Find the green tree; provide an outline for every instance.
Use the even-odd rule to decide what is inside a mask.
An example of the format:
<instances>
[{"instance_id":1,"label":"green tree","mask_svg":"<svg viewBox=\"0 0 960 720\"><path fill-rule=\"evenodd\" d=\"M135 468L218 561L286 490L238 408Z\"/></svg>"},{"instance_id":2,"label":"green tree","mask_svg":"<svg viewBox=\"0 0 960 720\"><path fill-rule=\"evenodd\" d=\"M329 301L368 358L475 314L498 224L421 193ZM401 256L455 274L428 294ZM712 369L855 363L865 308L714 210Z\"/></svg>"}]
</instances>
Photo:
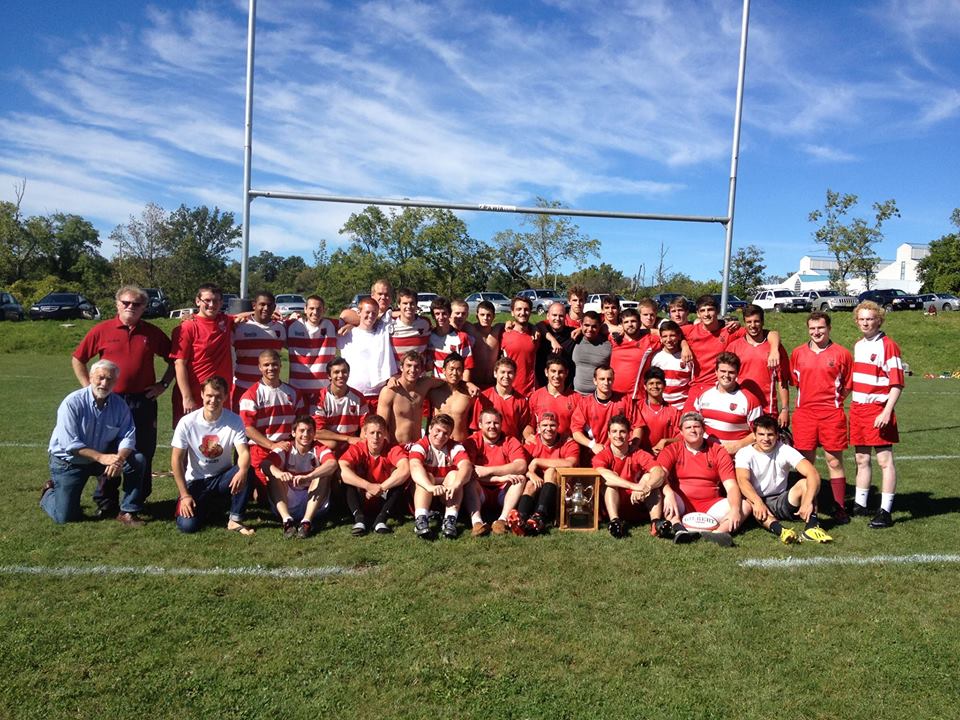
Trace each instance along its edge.
<instances>
[{"instance_id":1,"label":"green tree","mask_svg":"<svg viewBox=\"0 0 960 720\"><path fill-rule=\"evenodd\" d=\"M586 288L588 293L601 293L626 294L630 292L632 284L631 279L626 277L624 273L607 263L602 263L598 265L591 265L566 276L566 286L570 287L578 285Z\"/></svg>"},{"instance_id":2,"label":"green tree","mask_svg":"<svg viewBox=\"0 0 960 720\"><path fill-rule=\"evenodd\" d=\"M117 248L114 263L120 283L133 282L146 287L164 287L169 265L169 256L170 250L167 236L169 213L155 203L147 203L139 217L130 216L126 224L116 226L110 235L110 239Z\"/></svg>"},{"instance_id":3,"label":"green tree","mask_svg":"<svg viewBox=\"0 0 960 720\"><path fill-rule=\"evenodd\" d=\"M749 245L743 248L738 248L731 259L730 270L730 292L744 299L752 299L758 287L763 284L764 273L766 269L763 250L755 245Z\"/></svg>"},{"instance_id":4,"label":"green tree","mask_svg":"<svg viewBox=\"0 0 960 720\"><path fill-rule=\"evenodd\" d=\"M0 201L0 275L4 284L8 285L20 280L42 276L43 256L45 250L49 245L52 232L51 223L47 218L39 217L24 218L21 211L22 200L26 189L26 180L14 185L15 202Z\"/></svg>"},{"instance_id":5,"label":"green tree","mask_svg":"<svg viewBox=\"0 0 960 720\"><path fill-rule=\"evenodd\" d=\"M493 244L506 253L515 253L536 273L535 277L541 286L548 287L548 278L556 273L563 261L571 259L579 269L589 256L599 256L600 241L581 233L579 227L567 218L553 215L538 214L526 216L520 224L530 229L524 233L508 230L497 232L492 239ZM562 203L537 197L537 206L544 208L562 208Z\"/></svg>"},{"instance_id":6,"label":"green tree","mask_svg":"<svg viewBox=\"0 0 960 720\"><path fill-rule=\"evenodd\" d=\"M241 228L235 223L233 212L222 212L216 207L212 210L205 206L190 208L182 205L176 210L171 212L166 222L163 241L168 263L162 278L164 287L177 303L185 303L194 297L197 286L206 282L224 283L230 279L227 271L229 252L240 245ZM225 285L225 291L237 291L236 285Z\"/></svg>"},{"instance_id":7,"label":"green tree","mask_svg":"<svg viewBox=\"0 0 960 720\"><path fill-rule=\"evenodd\" d=\"M951 215L951 223L957 228L958 232L949 233L934 241L929 244L930 254L918 261L918 275L923 284L924 290L928 292L960 292L960 208L955 208Z\"/></svg>"},{"instance_id":8,"label":"green tree","mask_svg":"<svg viewBox=\"0 0 960 720\"><path fill-rule=\"evenodd\" d=\"M857 195L840 193L827 189L824 209L812 211L808 217L809 221L821 224L814 233L815 241L824 246L837 262L837 268L831 271L831 287L846 293L846 280L852 275L861 275L870 289L879 257L872 247L883 239L882 225L892 217L901 217L895 199L873 203L874 219L872 224L862 217L855 217L845 224L842 220L858 201Z\"/></svg>"},{"instance_id":9,"label":"green tree","mask_svg":"<svg viewBox=\"0 0 960 720\"><path fill-rule=\"evenodd\" d=\"M43 254L47 272L67 280L82 280L85 272L89 273L98 259L103 260L99 251L101 244L99 233L90 222L80 216L72 214L54 213L50 218L50 233Z\"/></svg>"}]
</instances>

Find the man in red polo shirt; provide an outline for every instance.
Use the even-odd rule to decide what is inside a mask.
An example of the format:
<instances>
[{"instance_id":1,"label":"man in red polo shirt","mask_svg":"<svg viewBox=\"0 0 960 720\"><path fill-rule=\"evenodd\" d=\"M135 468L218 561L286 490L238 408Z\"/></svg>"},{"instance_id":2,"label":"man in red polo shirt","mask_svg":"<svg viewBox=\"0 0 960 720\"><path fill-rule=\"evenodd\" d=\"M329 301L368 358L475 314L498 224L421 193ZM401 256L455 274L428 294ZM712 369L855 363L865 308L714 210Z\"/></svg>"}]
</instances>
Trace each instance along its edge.
<instances>
[{"instance_id":1,"label":"man in red polo shirt","mask_svg":"<svg viewBox=\"0 0 960 720\"><path fill-rule=\"evenodd\" d=\"M579 459L579 446L570 437L559 432L559 421L557 415L551 411L544 411L539 418L537 434L527 440L524 447L529 458L523 494L517 506L519 525L525 535L534 535L544 532L545 526L553 517L556 505L558 484L557 469L575 467Z\"/></svg>"},{"instance_id":2,"label":"man in red polo shirt","mask_svg":"<svg viewBox=\"0 0 960 720\"><path fill-rule=\"evenodd\" d=\"M636 403L635 407L636 413L647 429L641 447L655 457L668 445L678 441L680 411L665 403L664 396L666 380L664 371L658 367L651 367L645 374L644 379L645 399Z\"/></svg>"},{"instance_id":3,"label":"man in red polo shirt","mask_svg":"<svg viewBox=\"0 0 960 720\"><path fill-rule=\"evenodd\" d=\"M173 426L186 414L200 408L201 385L207 378L217 375L229 382L227 401L232 397L233 362L231 342L234 322L232 317L222 312L222 290L214 284L203 284L198 290L195 300L198 310L196 314L173 329L171 341L172 348L170 357L175 363L178 391L173 394Z\"/></svg>"},{"instance_id":4,"label":"man in red polo shirt","mask_svg":"<svg viewBox=\"0 0 960 720\"><path fill-rule=\"evenodd\" d=\"M514 322L508 324L498 323L492 331L497 334L501 353L515 363L516 375L514 385L519 394L526 397L535 389L535 369L537 350L540 343L545 341L541 338L540 331L528 321L532 311L532 304L528 298L517 297L512 300L511 310Z\"/></svg>"},{"instance_id":5,"label":"man in red polo shirt","mask_svg":"<svg viewBox=\"0 0 960 720\"><path fill-rule=\"evenodd\" d=\"M611 418L617 415L624 415L633 422L632 441L638 446L642 443L645 429L641 420L637 420L634 404L626 398L612 390L614 379L614 371L608 366L601 365L594 370L593 378L596 389L593 394L581 398L571 420L571 430L573 439L585 449L581 454L584 461L601 452L607 441L607 430Z\"/></svg>"},{"instance_id":6,"label":"man in red polo shirt","mask_svg":"<svg viewBox=\"0 0 960 720\"><path fill-rule=\"evenodd\" d=\"M136 428L136 449L143 455L145 462L142 490L142 500L146 500L152 489L152 461L157 445L157 399L175 378L174 364L168 359L170 352L170 341L161 329L141 319L149 296L139 287L128 285L120 288L116 294L117 318L97 323L86 335L74 351L71 361L74 372L81 386L86 388L90 383L87 364L93 358L111 360L120 370L114 392L124 400L129 408ZM94 494L98 517L113 517L119 513L119 479L102 476ZM154 368L154 357L167 358L168 365L162 379L157 383Z\"/></svg>"},{"instance_id":7,"label":"man in red polo shirt","mask_svg":"<svg viewBox=\"0 0 960 720\"><path fill-rule=\"evenodd\" d=\"M637 309L629 308L621 313L620 320L622 332L612 333L610 337L611 348L610 365L615 374L615 379L613 389L635 401L644 397L644 391L642 381L643 374L650 365L652 358L661 348L659 336L641 326L639 313Z\"/></svg>"}]
</instances>

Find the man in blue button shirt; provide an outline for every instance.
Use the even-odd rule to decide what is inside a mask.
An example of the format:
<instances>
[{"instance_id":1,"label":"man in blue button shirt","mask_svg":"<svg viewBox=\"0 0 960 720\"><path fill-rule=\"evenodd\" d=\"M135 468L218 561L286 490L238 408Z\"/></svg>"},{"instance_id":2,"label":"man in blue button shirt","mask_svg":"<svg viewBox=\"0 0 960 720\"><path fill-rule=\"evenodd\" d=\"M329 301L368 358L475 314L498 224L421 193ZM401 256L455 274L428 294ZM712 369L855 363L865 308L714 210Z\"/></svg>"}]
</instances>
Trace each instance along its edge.
<instances>
[{"instance_id":1,"label":"man in blue button shirt","mask_svg":"<svg viewBox=\"0 0 960 720\"><path fill-rule=\"evenodd\" d=\"M90 386L71 392L61 403L49 446L49 463L51 478L43 488L39 506L57 523L80 520L80 501L87 479L92 476L122 477L124 494L117 519L126 526L138 527L144 524L136 515L142 508L142 489L144 458L135 448L136 429L126 402L112 392L119 375L119 367L107 360L100 360L92 365L89 371Z\"/></svg>"}]
</instances>

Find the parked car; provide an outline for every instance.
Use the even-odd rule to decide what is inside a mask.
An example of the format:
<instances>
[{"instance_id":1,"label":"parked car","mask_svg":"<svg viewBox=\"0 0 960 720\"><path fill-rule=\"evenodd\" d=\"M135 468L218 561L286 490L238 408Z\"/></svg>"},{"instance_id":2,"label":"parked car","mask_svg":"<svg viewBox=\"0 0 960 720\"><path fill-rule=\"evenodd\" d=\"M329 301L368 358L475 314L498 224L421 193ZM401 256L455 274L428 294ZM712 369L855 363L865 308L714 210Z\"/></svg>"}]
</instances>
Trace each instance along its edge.
<instances>
[{"instance_id":1,"label":"parked car","mask_svg":"<svg viewBox=\"0 0 960 720\"><path fill-rule=\"evenodd\" d=\"M526 289L517 294L517 297L523 297L529 299L532 305L533 311L540 314L545 314L550 305L556 302L562 303L567 310L569 308L565 298L554 290L546 289Z\"/></svg>"},{"instance_id":2,"label":"parked car","mask_svg":"<svg viewBox=\"0 0 960 720\"><path fill-rule=\"evenodd\" d=\"M47 294L30 308L29 313L31 320L54 319L60 320L65 319L100 319L100 312L95 304L79 293L73 292L56 292Z\"/></svg>"},{"instance_id":3,"label":"parked car","mask_svg":"<svg viewBox=\"0 0 960 720\"><path fill-rule=\"evenodd\" d=\"M166 317L170 311L170 301L161 289L153 288L143 288L148 297L146 306L144 312L144 317L153 318Z\"/></svg>"},{"instance_id":4,"label":"parked car","mask_svg":"<svg viewBox=\"0 0 960 720\"><path fill-rule=\"evenodd\" d=\"M601 312L602 306L602 299L608 295L604 293L600 294L593 294L589 295L584 306L584 311L588 311L592 310L597 312ZM636 309L638 306L638 302L634 300L628 300L621 295L614 296L619 300L621 310L632 308Z\"/></svg>"},{"instance_id":5,"label":"parked car","mask_svg":"<svg viewBox=\"0 0 960 720\"><path fill-rule=\"evenodd\" d=\"M0 320L20 321L24 319L25 315L22 306L14 296L7 292L0 292Z\"/></svg>"},{"instance_id":6,"label":"parked car","mask_svg":"<svg viewBox=\"0 0 960 720\"><path fill-rule=\"evenodd\" d=\"M960 299L955 295L948 293L927 293L919 295L923 309L927 309L932 305L938 312L943 311L950 311L960 309Z\"/></svg>"},{"instance_id":7,"label":"parked car","mask_svg":"<svg viewBox=\"0 0 960 720\"><path fill-rule=\"evenodd\" d=\"M667 292L665 293L659 293L653 296L653 299L657 304L659 311L666 312L669 305L672 302L677 298L682 298L686 299L682 294L678 293ZM692 305L691 304L688 299L688 306Z\"/></svg>"},{"instance_id":8,"label":"parked car","mask_svg":"<svg viewBox=\"0 0 960 720\"><path fill-rule=\"evenodd\" d=\"M811 307L809 299L797 296L793 291L784 289L759 291L752 302L767 311L784 312L800 312L809 311Z\"/></svg>"},{"instance_id":9,"label":"parked car","mask_svg":"<svg viewBox=\"0 0 960 720\"><path fill-rule=\"evenodd\" d=\"M439 296L435 293L428 292L426 293L417 293L417 306L420 313L430 315L432 302Z\"/></svg>"},{"instance_id":10,"label":"parked car","mask_svg":"<svg viewBox=\"0 0 960 720\"><path fill-rule=\"evenodd\" d=\"M512 301L507 295L497 292L489 292L485 291L472 293L465 298L471 314L475 314L478 306L480 302L485 300L491 302L494 306L496 313L510 313Z\"/></svg>"},{"instance_id":11,"label":"parked car","mask_svg":"<svg viewBox=\"0 0 960 720\"><path fill-rule=\"evenodd\" d=\"M192 316L196 310L196 307L190 307L188 308L182 308L173 310L169 312L169 317L173 319L180 318L186 318Z\"/></svg>"},{"instance_id":12,"label":"parked car","mask_svg":"<svg viewBox=\"0 0 960 720\"><path fill-rule=\"evenodd\" d=\"M741 310L747 306L747 302L732 294L728 294L727 307L727 311L737 311ZM719 305L721 301L721 294L711 294L711 295Z\"/></svg>"},{"instance_id":13,"label":"parked car","mask_svg":"<svg viewBox=\"0 0 960 720\"><path fill-rule=\"evenodd\" d=\"M835 290L810 290L799 293L800 297L805 297L809 299L811 305L811 309L822 311L843 311L852 310L857 304L857 298L852 296L843 294Z\"/></svg>"},{"instance_id":14,"label":"parked car","mask_svg":"<svg viewBox=\"0 0 960 720\"><path fill-rule=\"evenodd\" d=\"M284 319L295 313L304 313L305 309L305 300L302 295L296 294L280 294L276 296L276 310Z\"/></svg>"},{"instance_id":15,"label":"parked car","mask_svg":"<svg viewBox=\"0 0 960 720\"><path fill-rule=\"evenodd\" d=\"M859 294L858 299L860 302L868 300L875 302L887 311L897 310L920 309L922 306L919 296L909 294L900 289L892 288L887 289L878 289L865 291Z\"/></svg>"}]
</instances>

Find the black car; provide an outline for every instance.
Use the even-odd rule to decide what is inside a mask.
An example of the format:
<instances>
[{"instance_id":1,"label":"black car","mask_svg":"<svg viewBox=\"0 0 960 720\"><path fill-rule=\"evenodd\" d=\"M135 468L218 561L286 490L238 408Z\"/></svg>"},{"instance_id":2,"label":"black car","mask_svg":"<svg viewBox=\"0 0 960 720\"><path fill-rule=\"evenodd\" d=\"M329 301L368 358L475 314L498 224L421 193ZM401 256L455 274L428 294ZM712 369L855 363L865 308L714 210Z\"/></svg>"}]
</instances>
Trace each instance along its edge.
<instances>
[{"instance_id":1,"label":"black car","mask_svg":"<svg viewBox=\"0 0 960 720\"><path fill-rule=\"evenodd\" d=\"M658 293L651 298L656 302L659 310L663 312L667 311L669 304L678 298L682 298L686 299L682 294L678 293L667 292L665 293ZM687 302L688 308L692 305L688 300Z\"/></svg>"},{"instance_id":2,"label":"black car","mask_svg":"<svg viewBox=\"0 0 960 720\"><path fill-rule=\"evenodd\" d=\"M167 317L171 309L169 301L162 290L154 288L143 288L148 297L147 304L144 312L144 316L153 318L162 317Z\"/></svg>"},{"instance_id":3,"label":"black car","mask_svg":"<svg viewBox=\"0 0 960 720\"><path fill-rule=\"evenodd\" d=\"M860 302L865 301L873 301L888 311L895 310L902 310L921 309L923 304L918 295L909 294L900 289L878 289L865 291L859 294L858 299Z\"/></svg>"},{"instance_id":4,"label":"black car","mask_svg":"<svg viewBox=\"0 0 960 720\"><path fill-rule=\"evenodd\" d=\"M42 298L29 309L30 320L55 319L59 320L66 319L98 319L101 315L95 304L79 293L73 292L54 292L47 295Z\"/></svg>"},{"instance_id":5,"label":"black car","mask_svg":"<svg viewBox=\"0 0 960 720\"><path fill-rule=\"evenodd\" d=\"M737 311L741 310L747 306L747 302L732 294L728 294L727 305L727 311ZM712 296L716 301L719 307L721 300L721 294L712 294Z\"/></svg>"},{"instance_id":6,"label":"black car","mask_svg":"<svg viewBox=\"0 0 960 720\"><path fill-rule=\"evenodd\" d=\"M4 320L19 321L24 319L25 315L22 307L18 300L12 294L5 292L0 292L0 320Z\"/></svg>"}]
</instances>

